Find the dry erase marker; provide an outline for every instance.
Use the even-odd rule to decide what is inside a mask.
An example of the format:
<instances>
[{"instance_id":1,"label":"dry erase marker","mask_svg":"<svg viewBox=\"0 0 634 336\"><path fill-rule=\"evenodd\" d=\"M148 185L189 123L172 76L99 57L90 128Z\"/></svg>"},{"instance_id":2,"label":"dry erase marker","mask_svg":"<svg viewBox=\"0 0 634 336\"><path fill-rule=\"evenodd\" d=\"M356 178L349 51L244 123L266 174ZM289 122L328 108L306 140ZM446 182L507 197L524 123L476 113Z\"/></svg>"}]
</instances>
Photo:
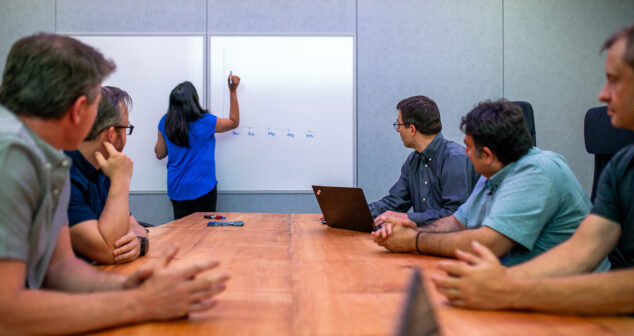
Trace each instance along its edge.
<instances>
[{"instance_id":1,"label":"dry erase marker","mask_svg":"<svg viewBox=\"0 0 634 336\"><path fill-rule=\"evenodd\" d=\"M232 72L230 69L230 85L233 85L232 76Z\"/></svg>"},{"instance_id":2,"label":"dry erase marker","mask_svg":"<svg viewBox=\"0 0 634 336\"><path fill-rule=\"evenodd\" d=\"M226 217L218 215L204 215L204 218L209 219L226 219Z\"/></svg>"}]
</instances>

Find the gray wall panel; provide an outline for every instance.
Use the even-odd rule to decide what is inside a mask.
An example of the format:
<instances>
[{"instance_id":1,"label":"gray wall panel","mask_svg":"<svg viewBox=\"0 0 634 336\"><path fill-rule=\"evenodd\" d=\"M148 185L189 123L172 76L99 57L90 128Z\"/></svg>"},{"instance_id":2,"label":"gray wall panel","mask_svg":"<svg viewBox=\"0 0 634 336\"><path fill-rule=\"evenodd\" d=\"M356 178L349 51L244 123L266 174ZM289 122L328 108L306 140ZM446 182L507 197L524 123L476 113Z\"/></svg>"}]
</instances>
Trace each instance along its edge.
<instances>
[{"instance_id":1,"label":"gray wall panel","mask_svg":"<svg viewBox=\"0 0 634 336\"><path fill-rule=\"evenodd\" d=\"M3 71L7 56L12 44L21 37L42 31L51 32L55 32L55 0L4 0L0 2L0 20L2 27L0 31L0 74Z\"/></svg>"},{"instance_id":2,"label":"gray wall panel","mask_svg":"<svg viewBox=\"0 0 634 336\"><path fill-rule=\"evenodd\" d=\"M206 0L154 0L150 1L142 0L57 0L57 30L63 32L149 32L153 33L164 32L206 32Z\"/></svg>"},{"instance_id":3,"label":"gray wall panel","mask_svg":"<svg viewBox=\"0 0 634 336\"><path fill-rule=\"evenodd\" d=\"M236 32L259 33L349 33L355 32L355 0L325 0L321 1L307 0L286 0L264 1L242 0L227 1L221 0L209 0L208 10L209 16L209 32L216 33L232 33Z\"/></svg>"},{"instance_id":4,"label":"gray wall panel","mask_svg":"<svg viewBox=\"0 0 634 336\"><path fill-rule=\"evenodd\" d=\"M615 1L580 1L576 0L540 1L506 0L504 4L504 18L505 96L512 100L527 100L533 105L536 120L537 142L539 147L554 151L564 156L587 192L591 191L593 172L593 157L585 151L583 136L583 123L585 112L592 107L602 105L596 98L604 83L604 55L599 55L599 50L604 40L615 30L632 22L634 15L634 2L625 0Z\"/></svg>"},{"instance_id":5,"label":"gray wall panel","mask_svg":"<svg viewBox=\"0 0 634 336\"><path fill-rule=\"evenodd\" d=\"M376 200L385 195L400 173L400 167L411 150L403 148L400 138L391 125L396 119L395 105L405 97L422 94L435 100L440 109L445 137L462 144L463 135L459 130L460 117L470 110L474 104L483 99L500 97L502 93L502 4L500 0L482 1L393 1L388 3L379 0L358 2L358 15L357 49L358 65L358 184L365 190L368 200Z\"/></svg>"}]
</instances>

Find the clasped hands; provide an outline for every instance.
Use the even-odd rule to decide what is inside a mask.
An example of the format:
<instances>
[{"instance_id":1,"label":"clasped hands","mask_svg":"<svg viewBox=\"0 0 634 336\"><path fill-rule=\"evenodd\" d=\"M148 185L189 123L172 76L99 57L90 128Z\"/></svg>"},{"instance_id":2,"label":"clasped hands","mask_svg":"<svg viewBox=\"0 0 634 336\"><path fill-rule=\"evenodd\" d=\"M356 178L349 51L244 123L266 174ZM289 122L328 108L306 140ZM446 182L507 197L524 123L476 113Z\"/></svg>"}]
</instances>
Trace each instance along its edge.
<instances>
[{"instance_id":1,"label":"clasped hands","mask_svg":"<svg viewBox=\"0 0 634 336\"><path fill-rule=\"evenodd\" d=\"M391 211L387 211L375 219L375 225L377 226L377 230L371 233L372 236L375 243L388 249L393 252L410 252L416 250L416 238L418 229L416 223L410 220L405 213L399 213Z\"/></svg>"}]
</instances>

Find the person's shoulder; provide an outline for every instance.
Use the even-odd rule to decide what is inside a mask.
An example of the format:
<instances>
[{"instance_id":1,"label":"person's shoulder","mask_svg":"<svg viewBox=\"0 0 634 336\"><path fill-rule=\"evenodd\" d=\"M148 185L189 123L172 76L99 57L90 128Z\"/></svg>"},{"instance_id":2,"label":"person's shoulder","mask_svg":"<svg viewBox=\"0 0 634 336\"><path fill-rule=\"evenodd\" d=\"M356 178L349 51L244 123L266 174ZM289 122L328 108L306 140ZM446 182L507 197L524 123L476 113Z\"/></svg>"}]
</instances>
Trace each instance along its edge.
<instances>
[{"instance_id":1,"label":"person's shoulder","mask_svg":"<svg viewBox=\"0 0 634 336\"><path fill-rule=\"evenodd\" d=\"M620 150L616 153L612 159L614 162L614 164L621 168L625 169L634 165L634 144L625 147Z\"/></svg>"},{"instance_id":2,"label":"person's shoulder","mask_svg":"<svg viewBox=\"0 0 634 336\"><path fill-rule=\"evenodd\" d=\"M443 155L445 159L458 157L461 158L466 158L467 156L465 151L465 147L451 140L444 138L443 141L444 148L443 153Z\"/></svg>"},{"instance_id":3,"label":"person's shoulder","mask_svg":"<svg viewBox=\"0 0 634 336\"><path fill-rule=\"evenodd\" d=\"M216 121L218 117L213 114L209 112L204 112L202 115L201 120L204 120L210 122L214 122Z\"/></svg>"},{"instance_id":4,"label":"person's shoulder","mask_svg":"<svg viewBox=\"0 0 634 336\"><path fill-rule=\"evenodd\" d=\"M621 148L611 159L606 166L604 170L606 174L615 175L621 176L633 171L634 165L634 144Z\"/></svg>"},{"instance_id":5,"label":"person's shoulder","mask_svg":"<svg viewBox=\"0 0 634 336\"><path fill-rule=\"evenodd\" d=\"M159 121L158 128L160 129L164 129L165 127L166 118L167 114L164 114Z\"/></svg>"},{"instance_id":6,"label":"person's shoulder","mask_svg":"<svg viewBox=\"0 0 634 336\"><path fill-rule=\"evenodd\" d=\"M552 180L562 178L566 179L574 176L566 159L561 155L551 151L544 150L534 147L529 150L530 151L519 159L514 169L516 171L534 171L538 172L545 177L549 175Z\"/></svg>"}]
</instances>

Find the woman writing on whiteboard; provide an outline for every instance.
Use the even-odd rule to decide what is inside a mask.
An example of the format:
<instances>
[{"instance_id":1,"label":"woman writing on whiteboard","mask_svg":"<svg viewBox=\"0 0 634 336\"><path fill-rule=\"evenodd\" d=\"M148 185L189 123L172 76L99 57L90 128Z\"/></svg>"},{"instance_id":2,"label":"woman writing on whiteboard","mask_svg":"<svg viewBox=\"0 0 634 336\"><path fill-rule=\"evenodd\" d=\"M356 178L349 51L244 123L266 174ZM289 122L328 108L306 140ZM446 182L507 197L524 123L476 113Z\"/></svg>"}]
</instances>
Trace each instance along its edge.
<instances>
[{"instance_id":1,"label":"woman writing on whiteboard","mask_svg":"<svg viewBox=\"0 0 634 336\"><path fill-rule=\"evenodd\" d=\"M201 108L197 91L191 82L184 82L176 86L170 93L168 113L161 118L158 127L158 136L155 148L156 157L161 160L168 155L167 170L168 194L173 206L174 219L178 219L195 212L215 212L217 196L217 182L215 172L215 138L214 134L229 131L239 126L239 111L238 100L236 91L240 81L239 76L229 75L228 82L230 94L230 109L229 118L219 118L209 113Z\"/></svg>"}]
</instances>

